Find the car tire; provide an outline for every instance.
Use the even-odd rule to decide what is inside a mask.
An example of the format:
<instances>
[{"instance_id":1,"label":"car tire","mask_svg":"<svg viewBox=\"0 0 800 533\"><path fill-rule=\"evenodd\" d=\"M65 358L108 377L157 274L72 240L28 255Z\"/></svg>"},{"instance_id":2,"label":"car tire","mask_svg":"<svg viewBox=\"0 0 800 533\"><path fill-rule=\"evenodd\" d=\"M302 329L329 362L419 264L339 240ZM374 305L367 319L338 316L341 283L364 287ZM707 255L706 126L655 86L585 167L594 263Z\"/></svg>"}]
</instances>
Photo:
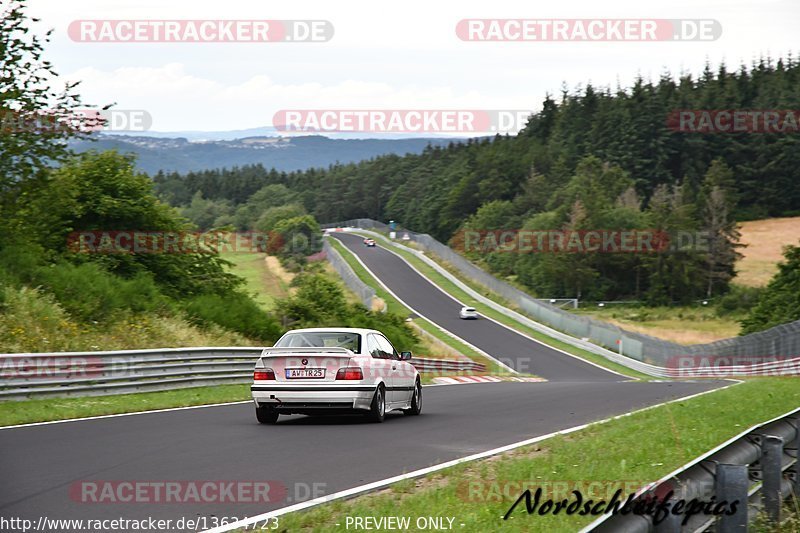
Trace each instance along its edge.
<instances>
[{"instance_id":1,"label":"car tire","mask_svg":"<svg viewBox=\"0 0 800 533\"><path fill-rule=\"evenodd\" d=\"M384 421L385 415L386 398L385 397L385 388L381 383L376 390L367 417L371 422L380 423Z\"/></svg>"},{"instance_id":2,"label":"car tire","mask_svg":"<svg viewBox=\"0 0 800 533\"><path fill-rule=\"evenodd\" d=\"M417 380L415 385L414 394L412 398L411 407L408 409L404 409L403 412L406 415L418 415L421 413L422 405L422 389L419 380Z\"/></svg>"},{"instance_id":3,"label":"car tire","mask_svg":"<svg viewBox=\"0 0 800 533\"><path fill-rule=\"evenodd\" d=\"M264 424L274 424L278 421L279 413L275 409L265 406L256 406L256 417L259 423Z\"/></svg>"}]
</instances>

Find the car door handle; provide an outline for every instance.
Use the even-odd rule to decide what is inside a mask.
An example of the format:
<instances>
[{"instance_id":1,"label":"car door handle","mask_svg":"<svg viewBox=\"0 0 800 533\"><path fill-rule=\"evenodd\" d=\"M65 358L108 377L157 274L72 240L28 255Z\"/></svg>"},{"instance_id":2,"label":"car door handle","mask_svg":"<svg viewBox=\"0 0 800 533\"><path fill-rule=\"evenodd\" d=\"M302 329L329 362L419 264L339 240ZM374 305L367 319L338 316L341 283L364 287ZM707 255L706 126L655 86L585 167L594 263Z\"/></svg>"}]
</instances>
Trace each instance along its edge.
<instances>
[{"instance_id":1,"label":"car door handle","mask_svg":"<svg viewBox=\"0 0 800 533\"><path fill-rule=\"evenodd\" d=\"M396 366L394 366L393 365L392 370L396 370Z\"/></svg>"}]
</instances>

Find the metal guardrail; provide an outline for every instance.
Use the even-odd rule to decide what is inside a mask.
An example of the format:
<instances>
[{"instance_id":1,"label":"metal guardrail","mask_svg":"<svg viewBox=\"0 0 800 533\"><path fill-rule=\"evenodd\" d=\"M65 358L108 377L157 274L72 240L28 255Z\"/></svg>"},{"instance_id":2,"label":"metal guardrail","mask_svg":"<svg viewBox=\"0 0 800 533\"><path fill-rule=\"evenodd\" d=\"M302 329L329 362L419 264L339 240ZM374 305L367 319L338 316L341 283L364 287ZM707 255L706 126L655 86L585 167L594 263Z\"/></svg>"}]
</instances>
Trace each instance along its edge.
<instances>
[{"instance_id":1,"label":"metal guardrail","mask_svg":"<svg viewBox=\"0 0 800 533\"><path fill-rule=\"evenodd\" d=\"M251 382L255 363L264 349L260 347L202 347L188 348L87 352L0 354L0 400L30 398L105 395ZM427 358L413 358L410 362L422 372L484 372L486 366L469 361L455 361Z\"/></svg>"},{"instance_id":2,"label":"metal guardrail","mask_svg":"<svg viewBox=\"0 0 800 533\"><path fill-rule=\"evenodd\" d=\"M772 365L764 367L768 376L776 368L782 368L784 374L800 375L800 320L772 328L766 331L700 345L684 346L636 332L631 332L596 319L573 314L535 298L484 271L453 250L426 234L403 231L419 247L451 265L463 275L475 281L516 306L522 312L517 312L499 304L474 291L421 252L407 248L474 297L504 313L547 335L592 352L641 372L658 377L674 377L686 371L685 363L692 358L715 358L706 362L715 377L749 374L736 372L743 366ZM350 227L387 233L390 229L385 224L369 219L356 219L333 224L327 224L322 227ZM748 365L736 364L737 361L747 360ZM731 358L731 363L726 363L725 358Z\"/></svg>"},{"instance_id":3,"label":"metal guardrail","mask_svg":"<svg viewBox=\"0 0 800 533\"><path fill-rule=\"evenodd\" d=\"M470 372L485 372L487 367L483 364L470 361L450 360L444 360L425 358L415 358L410 361L420 372L425 373Z\"/></svg>"},{"instance_id":4,"label":"metal guardrail","mask_svg":"<svg viewBox=\"0 0 800 533\"><path fill-rule=\"evenodd\" d=\"M683 524L684 514L670 514L656 526L652 514L608 514L599 518L580 532L649 533L655 531L662 533L678 533L706 531L715 528L718 533L747 532L747 524L762 512L772 523L781 521L781 507L788 497L800 498L800 463L797 458L800 447L800 408L784 415L749 429L642 490L636 496L642 502L655 498L662 502L672 490L674 495L668 501L673 503L679 500L708 502L714 499L714 506L723 501L739 503L734 513L717 516L701 513L693 515Z\"/></svg>"},{"instance_id":5,"label":"metal guardrail","mask_svg":"<svg viewBox=\"0 0 800 533\"><path fill-rule=\"evenodd\" d=\"M346 261L341 256L337 250L331 246L327 239L323 239L323 248L322 248L328 260L339 275L346 286L358 295L364 305L371 310L373 301L376 296L376 290L361 280Z\"/></svg>"}]
</instances>

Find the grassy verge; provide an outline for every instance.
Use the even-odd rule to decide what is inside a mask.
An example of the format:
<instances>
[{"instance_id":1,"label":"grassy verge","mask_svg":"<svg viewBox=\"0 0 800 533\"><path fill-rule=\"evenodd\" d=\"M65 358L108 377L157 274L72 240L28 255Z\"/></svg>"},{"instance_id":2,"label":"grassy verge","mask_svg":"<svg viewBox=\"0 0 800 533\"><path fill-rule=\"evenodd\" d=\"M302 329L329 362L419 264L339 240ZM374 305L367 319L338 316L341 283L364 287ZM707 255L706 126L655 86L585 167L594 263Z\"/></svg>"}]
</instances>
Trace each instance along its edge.
<instances>
[{"instance_id":1,"label":"grassy verge","mask_svg":"<svg viewBox=\"0 0 800 533\"><path fill-rule=\"evenodd\" d=\"M285 272L276 258L267 256L262 253L239 253L228 252L220 254L222 258L232 263L230 271L234 274L246 280L245 289L261 307L268 311L275 309L275 300L289 296L289 284L291 280L291 274Z\"/></svg>"},{"instance_id":2,"label":"grassy verge","mask_svg":"<svg viewBox=\"0 0 800 533\"><path fill-rule=\"evenodd\" d=\"M644 380L649 380L654 378L610 361L600 356L573 346L543 334L499 312L469 295L433 268L418 258L411 252L387 244L388 249L395 252L406 260L416 269L430 279L437 285L466 305L474 306L481 315L491 318L546 344L582 358L599 365L627 376ZM451 271L458 279L477 292L486 296L506 307L511 307L495 294L488 293L487 289L464 277ZM389 239L383 238L387 243ZM436 259L429 255L434 261Z\"/></svg>"},{"instance_id":3,"label":"grassy verge","mask_svg":"<svg viewBox=\"0 0 800 533\"><path fill-rule=\"evenodd\" d=\"M526 514L523 506L518 506L507 522L501 518L517 498L525 486L535 490L538 485L544 489L563 487L563 481L573 487L584 489L590 482L600 482L593 491L595 499L609 497L622 481L631 490L638 480L643 484L654 481L748 428L784 413L800 403L800 387L796 378L761 378L699 397L650 409L601 424L594 424L583 430L568 435L555 437L490 459L458 465L419 479L400 482L380 492L280 517L280 528L287 531L345 531L345 517L409 516L414 518L423 516L454 517L454 529L465 531L575 531L591 522L592 517Z\"/></svg>"},{"instance_id":4,"label":"grassy verge","mask_svg":"<svg viewBox=\"0 0 800 533\"><path fill-rule=\"evenodd\" d=\"M141 411L239 401L251 399L250 384L239 384L208 387L189 388L166 391L74 398L53 398L17 401L8 401L0 402L0 426L69 419Z\"/></svg>"},{"instance_id":5,"label":"grassy verge","mask_svg":"<svg viewBox=\"0 0 800 533\"><path fill-rule=\"evenodd\" d=\"M356 260L354 255L336 239L331 238L330 243L340 254L361 280L376 290L376 295L386 302L388 312L394 313L403 316L410 314L410 310L385 290L375 278ZM507 370L501 368L496 363L465 344L450 336L426 319L419 317L414 320L415 324L426 331L445 344L475 361L486 365L488 372L495 375L500 374L508 374Z\"/></svg>"},{"instance_id":6,"label":"grassy verge","mask_svg":"<svg viewBox=\"0 0 800 533\"><path fill-rule=\"evenodd\" d=\"M192 324L182 316L151 313L129 315L116 320L103 323L84 323L75 319L60 306L52 296L32 288L0 287L0 301L4 302L0 316L0 353L14 353L142 349L158 347L213 346L246 346L255 343L243 336L215 325L201 328Z\"/></svg>"}]
</instances>

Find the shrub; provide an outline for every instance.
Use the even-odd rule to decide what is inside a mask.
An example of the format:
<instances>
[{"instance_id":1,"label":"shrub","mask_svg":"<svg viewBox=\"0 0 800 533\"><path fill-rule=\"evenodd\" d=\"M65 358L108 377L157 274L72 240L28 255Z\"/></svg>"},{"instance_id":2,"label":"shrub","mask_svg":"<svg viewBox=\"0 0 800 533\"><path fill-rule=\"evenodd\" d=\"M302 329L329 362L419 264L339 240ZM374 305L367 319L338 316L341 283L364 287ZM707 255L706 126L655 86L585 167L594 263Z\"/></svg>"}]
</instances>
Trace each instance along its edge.
<instances>
[{"instance_id":1,"label":"shrub","mask_svg":"<svg viewBox=\"0 0 800 533\"><path fill-rule=\"evenodd\" d=\"M119 317L122 312L129 311L134 313L153 312L168 307L168 302L149 275L142 273L130 279L121 278L106 271L97 264L89 263L78 265L61 262L45 267L39 267L35 273L36 282L46 291L54 295L61 306L73 317L82 321L107 321Z\"/></svg>"},{"instance_id":2,"label":"shrub","mask_svg":"<svg viewBox=\"0 0 800 533\"><path fill-rule=\"evenodd\" d=\"M339 327L354 327L375 329L385 333L397 349L411 349L418 346L418 340L415 334L405 323L402 317L389 313L376 313L359 304L348 304L341 286L323 275L315 274L302 274L294 278L292 285L298 289L292 297L278 301L277 308L285 323L294 328L322 326Z\"/></svg>"},{"instance_id":3,"label":"shrub","mask_svg":"<svg viewBox=\"0 0 800 533\"><path fill-rule=\"evenodd\" d=\"M716 308L718 316L724 316L732 314L745 313L754 307L758 301L760 295L763 291L763 288L757 287L748 287L735 285L731 285L731 290L726 294L719 298L716 303Z\"/></svg>"},{"instance_id":4,"label":"shrub","mask_svg":"<svg viewBox=\"0 0 800 533\"><path fill-rule=\"evenodd\" d=\"M14 244L0 249L0 280L5 279L6 283L13 284L29 283L33 281L35 272L44 262L44 253L40 246L29 244Z\"/></svg>"},{"instance_id":5,"label":"shrub","mask_svg":"<svg viewBox=\"0 0 800 533\"><path fill-rule=\"evenodd\" d=\"M187 301L184 307L191 320L197 324L207 326L215 324L229 330L237 332L251 338L269 342L274 342L280 335L280 327L276 321L262 309L247 295L237 292L233 292L225 296L217 294L206 294L195 297Z\"/></svg>"}]
</instances>

